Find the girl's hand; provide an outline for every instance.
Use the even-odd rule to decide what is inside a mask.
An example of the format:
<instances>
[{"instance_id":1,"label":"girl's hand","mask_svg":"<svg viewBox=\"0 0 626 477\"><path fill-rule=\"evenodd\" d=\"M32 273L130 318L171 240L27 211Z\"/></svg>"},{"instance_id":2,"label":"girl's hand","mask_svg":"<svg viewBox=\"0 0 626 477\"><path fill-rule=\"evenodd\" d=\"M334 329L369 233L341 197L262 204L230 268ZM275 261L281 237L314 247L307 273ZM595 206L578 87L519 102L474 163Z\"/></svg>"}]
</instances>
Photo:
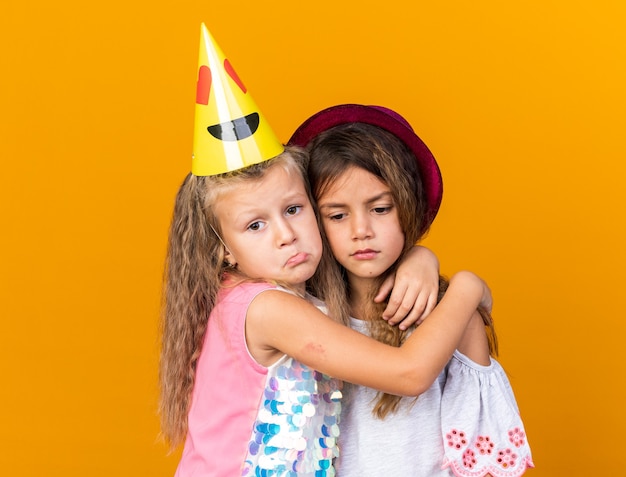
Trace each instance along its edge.
<instances>
[{"instance_id":1,"label":"girl's hand","mask_svg":"<svg viewBox=\"0 0 626 477\"><path fill-rule=\"evenodd\" d=\"M395 277L391 277L386 280L375 299L376 302L382 302L390 294L387 307L383 313L383 318L393 325L399 324L399 328L403 330L414 324L419 325L434 308L437 303L439 280L439 263L437 257L428 249L422 246L415 246L400 265Z\"/></svg>"}]
</instances>

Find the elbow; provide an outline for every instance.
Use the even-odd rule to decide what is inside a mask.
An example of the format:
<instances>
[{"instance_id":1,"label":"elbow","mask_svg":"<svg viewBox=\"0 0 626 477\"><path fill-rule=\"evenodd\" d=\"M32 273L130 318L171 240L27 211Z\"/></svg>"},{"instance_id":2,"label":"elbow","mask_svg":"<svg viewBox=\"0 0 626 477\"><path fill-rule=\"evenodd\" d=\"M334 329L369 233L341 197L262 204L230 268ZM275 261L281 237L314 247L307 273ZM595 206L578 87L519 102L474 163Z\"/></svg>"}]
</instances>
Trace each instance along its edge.
<instances>
[{"instance_id":1,"label":"elbow","mask_svg":"<svg viewBox=\"0 0 626 477\"><path fill-rule=\"evenodd\" d=\"M427 391L433 384L437 376L431 376L418 369L412 368L406 375L401 384L398 394L409 397L417 397Z\"/></svg>"},{"instance_id":2,"label":"elbow","mask_svg":"<svg viewBox=\"0 0 626 477\"><path fill-rule=\"evenodd\" d=\"M402 396L411 397L417 397L424 393L430 386L415 385L414 383L409 383L409 384L406 389L402 394Z\"/></svg>"}]
</instances>

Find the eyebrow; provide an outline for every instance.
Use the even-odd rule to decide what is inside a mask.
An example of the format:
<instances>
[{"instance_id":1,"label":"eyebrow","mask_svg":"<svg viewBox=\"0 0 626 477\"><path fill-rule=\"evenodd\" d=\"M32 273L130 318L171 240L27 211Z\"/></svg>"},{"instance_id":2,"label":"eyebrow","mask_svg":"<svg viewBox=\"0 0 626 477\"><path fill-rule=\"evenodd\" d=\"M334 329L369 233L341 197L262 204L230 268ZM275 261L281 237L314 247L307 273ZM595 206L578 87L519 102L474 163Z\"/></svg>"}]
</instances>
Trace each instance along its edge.
<instances>
[{"instance_id":1,"label":"eyebrow","mask_svg":"<svg viewBox=\"0 0 626 477\"><path fill-rule=\"evenodd\" d=\"M286 193L282 198L285 206L290 206L303 204L310 201L308 196L305 192L292 190ZM255 205L251 206L239 214L237 216L236 220L241 220L247 222L254 219L248 217L262 217L264 212L263 204ZM239 218L244 217L244 220Z\"/></svg>"},{"instance_id":2,"label":"eyebrow","mask_svg":"<svg viewBox=\"0 0 626 477\"><path fill-rule=\"evenodd\" d=\"M307 198L308 200L308 196L305 191L301 191L291 190L286 193L285 192L284 199L287 200L294 199Z\"/></svg>"},{"instance_id":3,"label":"eyebrow","mask_svg":"<svg viewBox=\"0 0 626 477\"><path fill-rule=\"evenodd\" d=\"M386 198L392 199L391 192L386 191L381 193L366 200L365 204L370 204L374 202L378 201L382 199L388 199ZM327 208L340 208L346 205L342 203L334 203L325 203L321 204L317 203L320 210Z\"/></svg>"}]
</instances>

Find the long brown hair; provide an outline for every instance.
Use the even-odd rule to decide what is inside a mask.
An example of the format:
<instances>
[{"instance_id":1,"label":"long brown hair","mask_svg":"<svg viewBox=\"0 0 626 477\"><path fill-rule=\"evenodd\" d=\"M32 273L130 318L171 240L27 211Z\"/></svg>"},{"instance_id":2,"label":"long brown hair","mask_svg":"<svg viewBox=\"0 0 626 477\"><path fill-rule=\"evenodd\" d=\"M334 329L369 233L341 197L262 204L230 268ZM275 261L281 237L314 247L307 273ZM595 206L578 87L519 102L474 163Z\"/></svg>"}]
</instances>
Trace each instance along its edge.
<instances>
[{"instance_id":1,"label":"long brown hair","mask_svg":"<svg viewBox=\"0 0 626 477\"><path fill-rule=\"evenodd\" d=\"M368 324L370 335L378 341L398 347L405 341L413 328L404 331L381 319L386 303L374 303L374 297L385 279L396 272L398 265L414 245L426 235L428 229L426 196L415 157L405 144L395 136L381 128L363 123L351 123L335 127L320 134L309 145L310 158L308 174L314 196L320 198L341 174L352 167L357 167L370 173L389 186L405 238L405 247L396 262L383 274L374 281L364 308L359 311ZM348 304L350 294L345 270L334 258L320 220L320 229L324 243L324 251L318 271L310 281L311 291L326 303L331 316L348 325L350 312ZM402 397L380 392L372 413L381 418L398 409ZM497 353L497 341L491 315L481 308L480 313L487 327L491 353ZM448 283L445 277L440 277L440 300L445 292Z\"/></svg>"},{"instance_id":2,"label":"long brown hair","mask_svg":"<svg viewBox=\"0 0 626 477\"><path fill-rule=\"evenodd\" d=\"M246 168L216 176L200 177L189 174L181 185L176 198L170 230L164 277L163 308L161 321L160 398L161 431L164 438L174 447L183 442L187 431L187 420L195 378L196 365L200 355L210 313L216 304L216 299L227 264L224 258L225 249L219 236L221 232L213 206L223 193L244 183L261 179L270 168L280 166L302 178L308 191L308 182L304 179L308 155L301 148L287 147L284 153L272 159ZM236 270L229 269L229 275L237 274Z\"/></svg>"}]
</instances>

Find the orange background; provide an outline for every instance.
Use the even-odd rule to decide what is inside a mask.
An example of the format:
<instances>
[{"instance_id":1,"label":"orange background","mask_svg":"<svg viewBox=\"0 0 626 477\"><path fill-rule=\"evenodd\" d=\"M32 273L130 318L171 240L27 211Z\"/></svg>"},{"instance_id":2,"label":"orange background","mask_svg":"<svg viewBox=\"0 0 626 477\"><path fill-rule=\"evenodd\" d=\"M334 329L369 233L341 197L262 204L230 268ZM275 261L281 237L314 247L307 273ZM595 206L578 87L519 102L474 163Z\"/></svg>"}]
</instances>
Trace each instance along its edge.
<instances>
[{"instance_id":1,"label":"orange background","mask_svg":"<svg viewBox=\"0 0 626 477\"><path fill-rule=\"evenodd\" d=\"M621 475L621 444L626 423L620 389L625 377L620 365L624 335L624 210L626 78L626 6L620 1L575 2L562 0L447 2L368 1L180 2L111 1L103 2L7 0L0 15L0 101L1 215L0 474L15 476L172 476L178 459L157 441L157 334L161 273L169 219L176 189L190 167L199 22L205 21L281 139L285 141L304 118L324 107L341 102L375 103L395 108L406 116L437 157L445 179L444 205L426 242L439 256L444 273L468 267L483 276L493 289L502 361L514 386L538 466L529 476Z\"/></svg>"}]
</instances>

